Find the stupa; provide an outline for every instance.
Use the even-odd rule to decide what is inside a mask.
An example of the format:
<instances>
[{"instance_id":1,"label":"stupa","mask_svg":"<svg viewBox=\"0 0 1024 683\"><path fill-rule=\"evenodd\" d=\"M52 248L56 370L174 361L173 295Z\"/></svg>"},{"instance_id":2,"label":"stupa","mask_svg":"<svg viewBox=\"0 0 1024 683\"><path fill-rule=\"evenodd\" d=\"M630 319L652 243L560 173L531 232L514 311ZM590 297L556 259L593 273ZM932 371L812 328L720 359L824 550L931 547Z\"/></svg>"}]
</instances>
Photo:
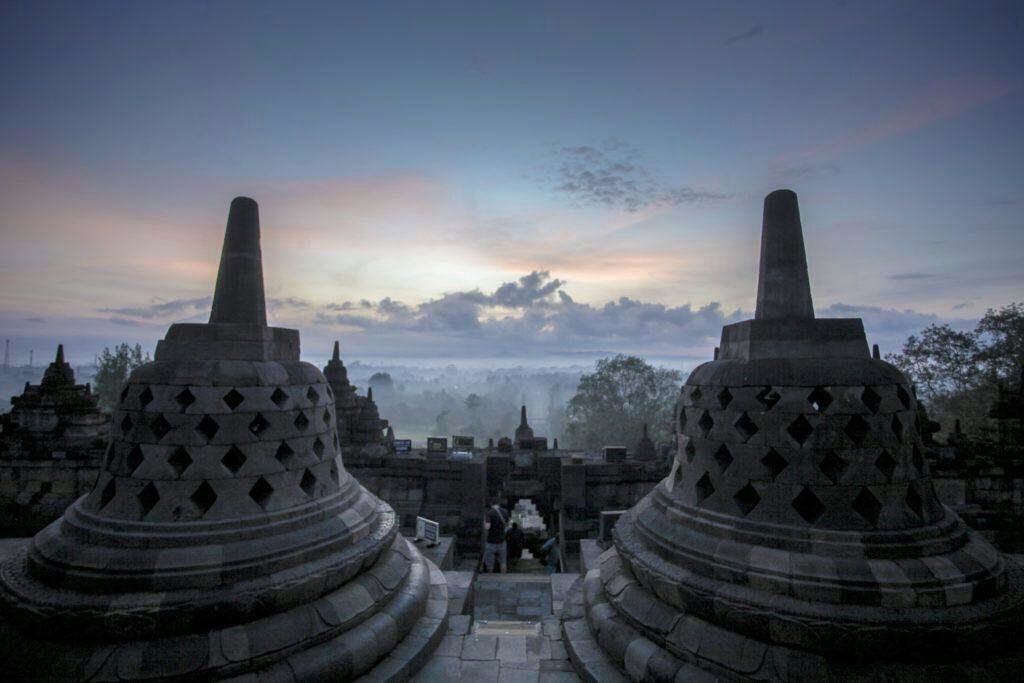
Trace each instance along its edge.
<instances>
[{"instance_id":1,"label":"stupa","mask_svg":"<svg viewBox=\"0 0 1024 683\"><path fill-rule=\"evenodd\" d=\"M1021 566L1003 557L935 498L915 421L916 401L905 377L894 366L870 356L861 320L814 318L796 194L780 189L765 199L757 303L754 319L724 327L718 359L695 368L682 388L675 413L678 448L670 474L617 522L613 545L586 576L563 629L577 671L587 680L1023 680L1024 664L1018 638L1024 623L1024 579Z\"/></svg>"},{"instance_id":2,"label":"stupa","mask_svg":"<svg viewBox=\"0 0 1024 683\"><path fill-rule=\"evenodd\" d=\"M447 586L441 572L398 533L394 511L359 485L345 469L339 454L334 405L325 376L312 365L299 361L299 332L266 325L257 203L241 196L231 204L209 324L173 324L157 348L154 361L133 371L116 412L110 446L95 488L0 567L0 665L11 680L35 679L68 680L186 679L347 680L363 675L375 680L402 680L421 665L446 630Z\"/></svg>"},{"instance_id":3,"label":"stupa","mask_svg":"<svg viewBox=\"0 0 1024 683\"><path fill-rule=\"evenodd\" d=\"M11 398L12 411L0 417L0 533L21 536L32 535L59 517L68 506L91 489L96 479L106 444L108 429L107 417L99 408L97 396L88 384L76 384L73 368L65 361L63 345L58 345L55 359L46 369L39 385L26 383L23 394Z\"/></svg>"},{"instance_id":4,"label":"stupa","mask_svg":"<svg viewBox=\"0 0 1024 683\"><path fill-rule=\"evenodd\" d=\"M388 426L388 421L381 419L378 408L373 398L373 387L368 387L366 397L361 400L360 410L351 432L353 445L362 449L373 448L383 451L385 440L385 431Z\"/></svg>"},{"instance_id":5,"label":"stupa","mask_svg":"<svg viewBox=\"0 0 1024 683\"><path fill-rule=\"evenodd\" d=\"M636 459L649 461L655 459L656 455L656 448L654 443L650 438L648 432L648 424L644 423L641 437L636 448Z\"/></svg>"},{"instance_id":6,"label":"stupa","mask_svg":"<svg viewBox=\"0 0 1024 683\"><path fill-rule=\"evenodd\" d=\"M333 393L338 422L339 443L343 449L351 447L361 450L377 448L383 452L386 442L385 431L388 427L388 421L380 418L379 411L373 399L372 388L369 388L366 397L359 396L348 378L347 371L340 357L340 343L335 340L331 359L324 368L323 372L328 381Z\"/></svg>"},{"instance_id":7,"label":"stupa","mask_svg":"<svg viewBox=\"0 0 1024 683\"><path fill-rule=\"evenodd\" d=\"M99 409L97 395L92 393L90 385L76 384L73 368L65 361L63 345L59 343L54 361L48 366L39 385L26 384L22 395L11 398L12 411L6 416L10 430L20 430L36 435L42 445L53 445L39 435L49 435L60 440L65 447L90 446L92 441L106 437L106 419Z\"/></svg>"},{"instance_id":8,"label":"stupa","mask_svg":"<svg viewBox=\"0 0 1024 683\"><path fill-rule=\"evenodd\" d=\"M526 405L521 405L521 419L520 424L516 429L514 433L514 444L519 448L524 448L528 449L533 447L532 442L534 438L534 433L527 420L527 414Z\"/></svg>"}]
</instances>

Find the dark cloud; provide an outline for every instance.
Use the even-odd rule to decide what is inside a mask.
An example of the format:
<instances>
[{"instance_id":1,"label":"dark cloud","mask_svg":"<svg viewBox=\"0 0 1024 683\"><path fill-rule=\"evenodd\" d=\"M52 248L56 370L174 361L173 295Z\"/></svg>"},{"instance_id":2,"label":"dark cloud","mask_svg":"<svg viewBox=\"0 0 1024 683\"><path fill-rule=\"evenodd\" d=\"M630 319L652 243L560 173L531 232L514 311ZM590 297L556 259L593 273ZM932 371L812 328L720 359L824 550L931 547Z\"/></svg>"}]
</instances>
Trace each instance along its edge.
<instances>
[{"instance_id":1,"label":"dark cloud","mask_svg":"<svg viewBox=\"0 0 1024 683\"><path fill-rule=\"evenodd\" d=\"M25 322L36 323L44 323L47 321L43 318L39 317L26 317L28 318L24 318Z\"/></svg>"},{"instance_id":2,"label":"dark cloud","mask_svg":"<svg viewBox=\"0 0 1024 683\"><path fill-rule=\"evenodd\" d=\"M566 353L623 352L645 355L672 354L694 358L710 357L712 348L718 343L722 326L751 317L750 312L723 309L719 303L672 306L624 297L601 304L579 303L562 287L566 284L546 271L535 271L490 292L475 290L452 292L413 306L388 298L354 310L338 311L324 307L315 315L314 326L325 331L337 325L360 331L352 339L379 353L484 357L504 355L554 355ZM907 337L932 324L946 323L969 329L975 320L943 318L915 311L836 303L816 312L821 317L862 317L870 342L880 344L887 352L900 349Z\"/></svg>"},{"instance_id":3,"label":"dark cloud","mask_svg":"<svg viewBox=\"0 0 1024 683\"><path fill-rule=\"evenodd\" d=\"M267 299L267 304L272 308L298 310L296 311L310 310L313 306L311 303L303 299L296 297L288 297L284 298L271 298Z\"/></svg>"},{"instance_id":4,"label":"dark cloud","mask_svg":"<svg viewBox=\"0 0 1024 683\"><path fill-rule=\"evenodd\" d=\"M346 312L347 311L356 310L357 306L350 301L345 301L339 304L337 303L332 303L325 306L326 310Z\"/></svg>"},{"instance_id":5,"label":"dark cloud","mask_svg":"<svg viewBox=\"0 0 1024 683\"><path fill-rule=\"evenodd\" d=\"M493 305L512 307L521 307L528 306L536 302L548 299L550 295L558 290L566 283L562 280L556 279L550 279L550 272L546 271L534 271L527 275L520 278L518 282L511 282L501 285L489 299Z\"/></svg>"},{"instance_id":6,"label":"dark cloud","mask_svg":"<svg viewBox=\"0 0 1024 683\"><path fill-rule=\"evenodd\" d=\"M167 318L173 316L184 317L208 310L211 304L211 296L192 299L180 299L168 301L157 301L149 306L116 308L101 308L96 310L101 313L108 313L129 318L139 318L147 320Z\"/></svg>"},{"instance_id":7,"label":"dark cloud","mask_svg":"<svg viewBox=\"0 0 1024 683\"><path fill-rule=\"evenodd\" d=\"M504 283L490 294L475 290L448 293L412 307L389 298L373 303L367 312L337 311L327 306L318 314L315 323L359 328L371 338L399 336L411 346L428 344L430 338L444 342L455 355L465 348L478 354L489 349L496 352L512 348L522 351L555 353L571 349L616 348L636 349L638 344L666 347L694 342L700 345L718 336L722 325L742 317L739 310L727 315L716 302L695 310L689 305L675 307L643 302L625 297L598 306L578 303L562 289L565 281L551 277L549 271L535 271L512 282Z\"/></svg>"},{"instance_id":8,"label":"dark cloud","mask_svg":"<svg viewBox=\"0 0 1024 683\"><path fill-rule=\"evenodd\" d=\"M655 178L638 162L639 152L634 146L613 139L600 146L585 145L560 148L559 153L561 158L554 184L555 190L566 194L578 203L624 208L630 211L637 211L647 206L692 204L727 199L730 195L686 187L675 187L667 185Z\"/></svg>"},{"instance_id":9,"label":"dark cloud","mask_svg":"<svg viewBox=\"0 0 1024 683\"><path fill-rule=\"evenodd\" d=\"M733 35L726 39L726 44L731 45L757 38L764 34L764 28L762 24L757 24L744 31Z\"/></svg>"}]
</instances>

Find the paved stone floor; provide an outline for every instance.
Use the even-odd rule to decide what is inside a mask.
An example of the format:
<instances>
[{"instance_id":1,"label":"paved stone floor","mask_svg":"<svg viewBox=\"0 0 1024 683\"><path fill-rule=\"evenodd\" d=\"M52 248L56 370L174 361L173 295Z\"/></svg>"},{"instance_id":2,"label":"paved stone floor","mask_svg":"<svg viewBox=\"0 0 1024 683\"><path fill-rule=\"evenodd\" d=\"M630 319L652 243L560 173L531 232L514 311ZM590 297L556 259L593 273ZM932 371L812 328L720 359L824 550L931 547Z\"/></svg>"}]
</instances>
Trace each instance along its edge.
<instances>
[{"instance_id":1,"label":"paved stone floor","mask_svg":"<svg viewBox=\"0 0 1024 683\"><path fill-rule=\"evenodd\" d=\"M510 627L499 634L496 625L474 623L472 615L449 616L449 630L432 658L413 680L418 682L456 680L477 681L491 683L548 682L579 681L570 663L562 639L559 619L551 615L529 626Z\"/></svg>"},{"instance_id":2,"label":"paved stone floor","mask_svg":"<svg viewBox=\"0 0 1024 683\"><path fill-rule=\"evenodd\" d=\"M488 574L478 575L475 582L473 613L476 621L505 620L536 620L552 614L552 583L549 575L515 574Z\"/></svg>"}]
</instances>

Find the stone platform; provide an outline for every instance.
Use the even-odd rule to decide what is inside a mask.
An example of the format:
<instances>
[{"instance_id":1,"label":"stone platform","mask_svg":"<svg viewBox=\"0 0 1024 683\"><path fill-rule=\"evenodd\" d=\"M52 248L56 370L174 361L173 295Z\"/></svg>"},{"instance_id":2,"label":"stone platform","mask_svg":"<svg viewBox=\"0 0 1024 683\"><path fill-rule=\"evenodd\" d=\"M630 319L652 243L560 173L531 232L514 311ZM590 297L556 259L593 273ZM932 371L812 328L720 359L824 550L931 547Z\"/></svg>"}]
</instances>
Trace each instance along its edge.
<instances>
[{"instance_id":1,"label":"stone platform","mask_svg":"<svg viewBox=\"0 0 1024 683\"><path fill-rule=\"evenodd\" d=\"M545 575L509 573L505 574L484 574L478 576L475 583L473 612L476 621L536 621L543 617L552 615L552 586L550 576Z\"/></svg>"}]
</instances>

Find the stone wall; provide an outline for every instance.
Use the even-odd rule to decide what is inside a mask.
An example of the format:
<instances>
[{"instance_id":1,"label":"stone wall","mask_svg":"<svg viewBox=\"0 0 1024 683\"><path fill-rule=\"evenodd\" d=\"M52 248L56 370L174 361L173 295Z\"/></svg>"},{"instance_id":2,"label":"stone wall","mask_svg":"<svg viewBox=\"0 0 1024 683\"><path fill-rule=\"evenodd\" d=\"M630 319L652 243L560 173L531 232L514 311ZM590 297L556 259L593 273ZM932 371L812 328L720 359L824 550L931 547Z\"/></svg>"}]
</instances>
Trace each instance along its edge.
<instances>
[{"instance_id":1,"label":"stone wall","mask_svg":"<svg viewBox=\"0 0 1024 683\"><path fill-rule=\"evenodd\" d=\"M455 535L459 553L476 554L480 552L483 515L486 504L486 467L484 457L479 455L470 460L448 460L442 456L419 452L415 453L376 456L354 453L344 454L345 468L360 480L361 484L393 507L404 529L409 530L415 528L415 518L420 515L439 523L442 535Z\"/></svg>"},{"instance_id":2,"label":"stone wall","mask_svg":"<svg viewBox=\"0 0 1024 683\"><path fill-rule=\"evenodd\" d=\"M85 460L0 459L0 536L31 536L58 518L73 501L90 491L98 474L99 457Z\"/></svg>"},{"instance_id":3,"label":"stone wall","mask_svg":"<svg viewBox=\"0 0 1024 683\"><path fill-rule=\"evenodd\" d=\"M629 509L651 491L653 487L668 474L668 464L627 460L619 463L591 463L565 462L561 469L561 485L563 494L565 537L570 546L575 547L581 538L595 538L599 529L601 511Z\"/></svg>"},{"instance_id":4,"label":"stone wall","mask_svg":"<svg viewBox=\"0 0 1024 683\"><path fill-rule=\"evenodd\" d=\"M936 493L941 501L960 515L968 525L978 531L1001 551L1007 553L1024 553L1024 459L1013 459L996 463L978 458L933 461L931 472Z\"/></svg>"},{"instance_id":5,"label":"stone wall","mask_svg":"<svg viewBox=\"0 0 1024 683\"><path fill-rule=\"evenodd\" d=\"M597 535L600 515L603 510L628 508L641 499L667 472L667 465L629 460L618 463L577 462L565 452L516 451L511 453L482 452L469 459L447 459L445 455L420 452L379 456L362 453L347 453L344 457L345 467L368 489L390 504L399 516L402 527L410 531L414 527L416 516L421 515L440 523L442 534L456 536L458 551L464 555L476 555L481 551L483 514L492 497L500 496L505 499L528 498L534 501L550 528L556 528L558 517L562 518L566 541L574 547L579 539Z\"/></svg>"}]
</instances>

